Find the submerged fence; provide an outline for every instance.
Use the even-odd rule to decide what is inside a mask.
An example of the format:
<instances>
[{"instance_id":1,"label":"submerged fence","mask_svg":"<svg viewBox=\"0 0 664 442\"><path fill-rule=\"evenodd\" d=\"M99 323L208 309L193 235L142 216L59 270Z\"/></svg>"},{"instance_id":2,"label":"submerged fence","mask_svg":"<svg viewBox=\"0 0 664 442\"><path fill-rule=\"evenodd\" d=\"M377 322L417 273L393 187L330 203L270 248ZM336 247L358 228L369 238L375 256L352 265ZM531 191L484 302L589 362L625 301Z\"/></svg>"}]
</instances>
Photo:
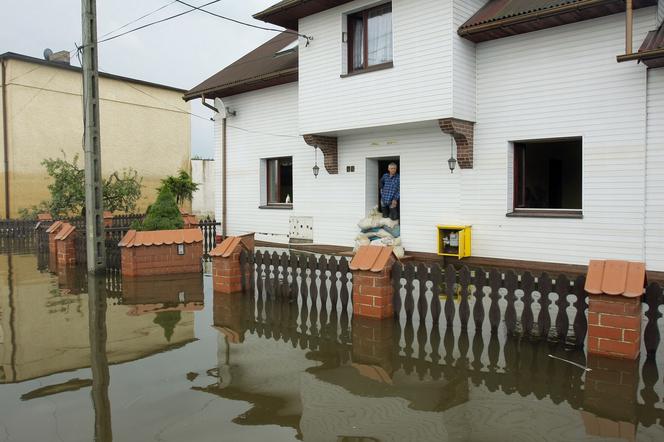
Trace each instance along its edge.
<instances>
[{"instance_id":1,"label":"submerged fence","mask_svg":"<svg viewBox=\"0 0 664 442\"><path fill-rule=\"evenodd\" d=\"M585 277L568 278L565 274L554 277L546 273L534 275L528 271L518 275L516 271L448 266L444 268L435 264L396 262L392 269L395 315L415 324L428 323L449 327L480 330L486 327L494 331L503 326L508 335L561 343L567 346L583 347L587 332L587 296L584 290ZM316 315L318 311L352 312L352 275L349 269L349 260L345 257L295 253L258 252L252 253L244 251L240 256L243 273L243 290L257 294L259 300L287 298L309 306ZM664 303L664 288L658 283L648 285L643 298L645 326L643 339L647 353L655 353L661 340L658 324Z\"/></svg>"}]
</instances>

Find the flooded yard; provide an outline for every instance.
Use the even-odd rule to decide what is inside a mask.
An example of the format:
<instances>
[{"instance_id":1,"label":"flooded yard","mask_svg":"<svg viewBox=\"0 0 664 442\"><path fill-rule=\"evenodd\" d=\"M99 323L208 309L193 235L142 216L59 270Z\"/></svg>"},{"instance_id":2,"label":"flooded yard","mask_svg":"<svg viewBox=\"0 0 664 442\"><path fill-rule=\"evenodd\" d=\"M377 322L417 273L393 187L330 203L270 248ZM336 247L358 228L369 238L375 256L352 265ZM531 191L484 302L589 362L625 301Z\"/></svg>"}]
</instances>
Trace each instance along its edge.
<instances>
[{"instance_id":1,"label":"flooded yard","mask_svg":"<svg viewBox=\"0 0 664 442\"><path fill-rule=\"evenodd\" d=\"M260 296L212 294L211 278L198 275L127 279L111 274L93 280L76 268L56 275L48 272L38 255L27 251L0 254L0 441L137 441L152 440L175 441L320 441L343 442L395 441L664 441L664 366L661 353L634 363L589 359L583 351L548 342L508 337L503 328L475 330L401 320L374 321L352 317L352 312L300 300L271 297L263 288Z\"/></svg>"}]
</instances>

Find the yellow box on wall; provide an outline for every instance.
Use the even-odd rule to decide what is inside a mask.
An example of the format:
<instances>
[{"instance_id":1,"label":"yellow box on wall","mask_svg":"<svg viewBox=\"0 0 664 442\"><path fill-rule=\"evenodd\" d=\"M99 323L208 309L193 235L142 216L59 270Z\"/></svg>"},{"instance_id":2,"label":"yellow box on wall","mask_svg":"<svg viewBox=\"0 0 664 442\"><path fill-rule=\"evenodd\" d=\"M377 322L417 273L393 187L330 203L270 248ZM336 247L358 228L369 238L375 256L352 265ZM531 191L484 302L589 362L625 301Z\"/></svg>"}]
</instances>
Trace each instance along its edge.
<instances>
[{"instance_id":1,"label":"yellow box on wall","mask_svg":"<svg viewBox=\"0 0 664 442\"><path fill-rule=\"evenodd\" d=\"M460 259L466 257L471 256L471 226L443 225L438 225L437 229L438 255L443 256L454 256Z\"/></svg>"}]
</instances>

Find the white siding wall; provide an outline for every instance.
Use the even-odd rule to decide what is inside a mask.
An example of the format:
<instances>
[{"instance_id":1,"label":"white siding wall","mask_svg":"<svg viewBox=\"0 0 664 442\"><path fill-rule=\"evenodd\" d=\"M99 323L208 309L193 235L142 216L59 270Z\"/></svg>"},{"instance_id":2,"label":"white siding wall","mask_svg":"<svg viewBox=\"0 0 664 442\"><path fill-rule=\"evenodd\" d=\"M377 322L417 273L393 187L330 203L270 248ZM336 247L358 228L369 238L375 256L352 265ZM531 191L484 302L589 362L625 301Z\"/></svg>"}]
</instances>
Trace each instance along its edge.
<instances>
[{"instance_id":1,"label":"white siding wall","mask_svg":"<svg viewBox=\"0 0 664 442\"><path fill-rule=\"evenodd\" d=\"M664 23L664 0L660 0L658 1L657 20L657 25L660 25L663 21Z\"/></svg>"},{"instance_id":2,"label":"white siding wall","mask_svg":"<svg viewBox=\"0 0 664 442\"><path fill-rule=\"evenodd\" d=\"M478 122L476 126L475 165L473 170L463 171L462 198L464 221L473 224L473 254L481 256L585 264L589 258L612 258L640 260L644 258L644 235L646 74L643 66L632 63L617 63L615 56L623 52L624 36L622 30L624 15L617 15L477 44L478 93ZM508 149L509 141L564 136L583 136L583 219L558 219L509 218L505 216L509 200ZM635 41L640 41L654 23L654 8L635 11Z\"/></svg>"},{"instance_id":3,"label":"white siding wall","mask_svg":"<svg viewBox=\"0 0 664 442\"><path fill-rule=\"evenodd\" d=\"M394 68L342 78L344 45L341 41L343 14L381 2L366 0L358 0L302 19L299 24L299 32L315 36L309 47L300 46L299 57L300 133L314 133L428 120L452 116L452 76L451 37L456 30L452 25L452 9L451 0L393 0Z\"/></svg>"},{"instance_id":4,"label":"white siding wall","mask_svg":"<svg viewBox=\"0 0 664 442\"><path fill-rule=\"evenodd\" d=\"M664 68L648 70L648 98L647 109L648 115L647 146L647 191L646 198L647 202L646 221L646 259L649 267L658 270L664 270Z\"/></svg>"},{"instance_id":5,"label":"white siding wall","mask_svg":"<svg viewBox=\"0 0 664 442\"><path fill-rule=\"evenodd\" d=\"M476 44L459 36L455 31L486 3L486 0L454 0L452 4L453 24L452 40L453 44L453 105L452 116L469 121L476 121Z\"/></svg>"},{"instance_id":6,"label":"white siding wall","mask_svg":"<svg viewBox=\"0 0 664 442\"><path fill-rule=\"evenodd\" d=\"M314 151L299 138L271 136L297 134L295 114L297 109L297 85L289 84L224 99L225 104L238 112L237 116L228 119L228 211L229 235L254 231L263 234L284 236L288 233L289 216L314 216L314 243L352 246L359 230L356 224L365 214L365 176L366 158L390 156L400 156L401 168L403 228L404 245L413 250L435 251L435 223L458 223L458 190L459 174L450 174L446 162L449 155L450 138L441 132L434 123L385 128L379 132L367 131L344 135L339 138L339 175L330 175L324 170L322 154L318 159L321 171L317 180L313 176ZM293 155L294 174L293 210L259 209L261 180L259 171L261 158ZM348 165L355 165L355 173L345 172ZM250 129L251 133L231 127Z\"/></svg>"}]
</instances>

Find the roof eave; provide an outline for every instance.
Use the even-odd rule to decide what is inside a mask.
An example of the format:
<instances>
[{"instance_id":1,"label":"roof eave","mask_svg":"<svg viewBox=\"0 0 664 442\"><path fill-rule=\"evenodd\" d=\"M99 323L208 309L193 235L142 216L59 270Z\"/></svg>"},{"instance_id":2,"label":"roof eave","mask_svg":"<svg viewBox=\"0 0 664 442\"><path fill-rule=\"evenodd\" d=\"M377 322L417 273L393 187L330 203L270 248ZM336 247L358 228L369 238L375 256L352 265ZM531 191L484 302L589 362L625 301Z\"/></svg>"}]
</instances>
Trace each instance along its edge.
<instances>
[{"instance_id":1,"label":"roof eave","mask_svg":"<svg viewBox=\"0 0 664 442\"><path fill-rule=\"evenodd\" d=\"M263 89L269 87L296 82L298 79L298 67L288 69L257 77L249 78L243 81L231 83L202 90L193 90L184 94L183 98L186 102L194 99L203 97L210 98L220 98L235 95L242 93Z\"/></svg>"},{"instance_id":2,"label":"roof eave","mask_svg":"<svg viewBox=\"0 0 664 442\"><path fill-rule=\"evenodd\" d=\"M477 43L535 31L605 16L625 11L625 6L623 0L589 0L582 3L575 3L563 5L548 9L528 13L473 25L462 25L457 32L461 37ZM634 4L634 9L655 5L658 0L637 0Z\"/></svg>"}]
</instances>

